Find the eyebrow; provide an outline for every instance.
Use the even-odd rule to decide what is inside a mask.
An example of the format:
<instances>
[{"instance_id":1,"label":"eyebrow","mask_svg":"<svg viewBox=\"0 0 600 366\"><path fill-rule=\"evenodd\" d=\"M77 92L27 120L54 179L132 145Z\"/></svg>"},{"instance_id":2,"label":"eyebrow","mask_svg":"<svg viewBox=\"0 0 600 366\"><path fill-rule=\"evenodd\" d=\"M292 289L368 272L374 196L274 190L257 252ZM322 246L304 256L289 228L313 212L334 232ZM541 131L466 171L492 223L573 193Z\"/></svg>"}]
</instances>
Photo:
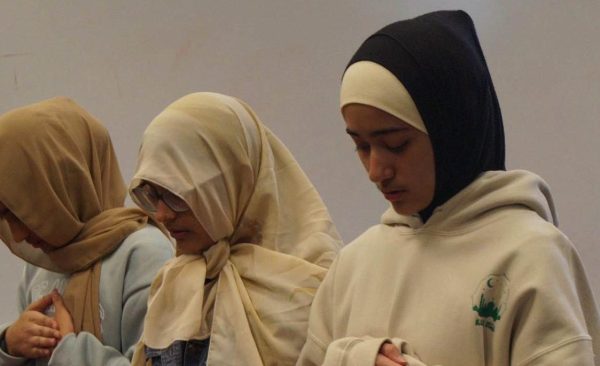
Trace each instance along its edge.
<instances>
[{"instance_id":1,"label":"eyebrow","mask_svg":"<svg viewBox=\"0 0 600 366\"><path fill-rule=\"evenodd\" d=\"M390 134L393 133L401 132L409 130L407 127L388 127L390 128L377 129L379 130L371 131L367 136L374 137ZM346 133L352 136L359 137L360 137L359 133L358 133L347 128Z\"/></svg>"}]
</instances>

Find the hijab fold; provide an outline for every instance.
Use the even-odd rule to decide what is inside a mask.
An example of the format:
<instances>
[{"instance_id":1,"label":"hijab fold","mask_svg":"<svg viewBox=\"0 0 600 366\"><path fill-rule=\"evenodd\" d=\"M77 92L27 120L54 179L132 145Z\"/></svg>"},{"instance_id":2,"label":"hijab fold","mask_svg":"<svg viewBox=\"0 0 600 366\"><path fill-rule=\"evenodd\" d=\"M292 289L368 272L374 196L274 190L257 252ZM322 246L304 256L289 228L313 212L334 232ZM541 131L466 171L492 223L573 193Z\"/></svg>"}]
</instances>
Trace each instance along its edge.
<instances>
[{"instance_id":1,"label":"hijab fold","mask_svg":"<svg viewBox=\"0 0 600 366\"><path fill-rule=\"evenodd\" d=\"M145 131L139 154L138 165L130 190L145 181L160 185L184 199L198 220L216 243L201 255L180 255L166 264L153 283L142 337L133 359L134 366L145 364L144 346L161 350L178 340L204 339L210 336L208 365L294 365L306 337L308 314L312 299L339 247L339 236L320 197L288 150L259 120L252 110L241 100L215 93L192 93L174 102L156 117Z\"/></svg>"},{"instance_id":2,"label":"hijab fold","mask_svg":"<svg viewBox=\"0 0 600 366\"><path fill-rule=\"evenodd\" d=\"M25 243L15 243L6 222L0 222L0 238L15 255L36 266L70 275L63 297L73 319L76 332L87 331L102 339L99 310L99 285L102 259L114 252L126 237L146 224L148 218L141 210L123 208L126 190L108 132L96 119L69 98L57 97L10 111L0 117L0 201L37 236L54 248L46 253Z\"/></svg>"}]
</instances>

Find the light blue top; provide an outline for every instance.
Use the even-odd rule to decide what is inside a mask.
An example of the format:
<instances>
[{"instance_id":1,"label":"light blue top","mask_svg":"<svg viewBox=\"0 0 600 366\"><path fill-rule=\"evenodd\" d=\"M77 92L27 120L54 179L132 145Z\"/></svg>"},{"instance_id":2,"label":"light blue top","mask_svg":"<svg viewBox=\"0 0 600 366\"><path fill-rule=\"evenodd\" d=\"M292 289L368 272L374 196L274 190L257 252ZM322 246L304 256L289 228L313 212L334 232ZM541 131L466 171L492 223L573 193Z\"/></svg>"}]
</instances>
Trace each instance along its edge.
<instances>
[{"instance_id":1,"label":"light blue top","mask_svg":"<svg viewBox=\"0 0 600 366\"><path fill-rule=\"evenodd\" d=\"M102 261L100 282L100 313L103 343L90 333L84 332L68 335L59 342L50 359L41 359L37 360L13 357L0 350L0 366L35 365L75 365L79 366L118 365L129 365L137 342L141 334L151 282L162 265L173 256L172 244L156 227L148 225L127 237L116 251ZM67 282L69 275L49 271L26 263L23 278L18 289L19 312L23 311L28 304L56 288L62 293ZM0 326L0 338L4 338L4 333L9 324ZM52 307L48 313L54 312Z\"/></svg>"}]
</instances>

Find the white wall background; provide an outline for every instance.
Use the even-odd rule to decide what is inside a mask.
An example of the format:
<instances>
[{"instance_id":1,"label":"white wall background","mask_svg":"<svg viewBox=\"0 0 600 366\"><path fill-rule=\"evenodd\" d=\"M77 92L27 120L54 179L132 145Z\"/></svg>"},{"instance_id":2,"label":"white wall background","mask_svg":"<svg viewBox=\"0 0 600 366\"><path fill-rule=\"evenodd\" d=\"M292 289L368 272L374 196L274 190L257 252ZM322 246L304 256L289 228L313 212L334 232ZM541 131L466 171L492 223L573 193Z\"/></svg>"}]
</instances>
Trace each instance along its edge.
<instances>
[{"instance_id":1,"label":"white wall background","mask_svg":"<svg viewBox=\"0 0 600 366\"><path fill-rule=\"evenodd\" d=\"M354 154L352 144L343 132L344 124L338 112L338 87L341 74L353 52L366 37L388 23L437 9L466 9L474 19L489 64L504 115L509 168L525 168L537 172L550 183L561 220L559 225L579 248L596 294L600 294L600 242L600 160L598 144L600 127L600 2L595 0L466 1L318 0L178 1L66 1L0 0L0 112L56 95L69 95L102 121L111 132L125 178L131 178L141 134L150 120L170 102L191 91L217 91L244 98L289 147L320 191L346 241L350 241L379 218L387 203L370 184ZM0 323L15 319L16 288L23 264L0 244Z\"/></svg>"}]
</instances>

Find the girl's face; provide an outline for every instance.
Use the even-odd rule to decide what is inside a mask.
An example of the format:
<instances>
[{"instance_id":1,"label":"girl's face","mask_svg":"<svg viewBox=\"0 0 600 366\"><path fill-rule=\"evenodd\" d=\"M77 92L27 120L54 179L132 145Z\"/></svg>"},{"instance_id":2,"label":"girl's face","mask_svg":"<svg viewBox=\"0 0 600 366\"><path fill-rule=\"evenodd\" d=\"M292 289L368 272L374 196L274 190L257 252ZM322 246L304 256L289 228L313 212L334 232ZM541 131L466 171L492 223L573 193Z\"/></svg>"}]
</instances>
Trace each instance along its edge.
<instances>
[{"instance_id":1,"label":"girl's face","mask_svg":"<svg viewBox=\"0 0 600 366\"><path fill-rule=\"evenodd\" d=\"M165 225L171 236L176 240L177 254L201 254L215 243L184 201L178 198L181 202L173 202L173 197L176 197L167 190L159 186L146 182L144 183L152 191L156 198L153 210L153 216L159 222ZM176 211L170 206L177 207L184 207L184 210L179 209ZM167 205L165 202L165 197L171 197L167 199Z\"/></svg>"},{"instance_id":2,"label":"girl's face","mask_svg":"<svg viewBox=\"0 0 600 366\"><path fill-rule=\"evenodd\" d=\"M6 220L10 228L13 240L18 243L24 241L34 247L40 249L46 253L51 251L55 248L40 238L32 231L3 204L0 201L0 220Z\"/></svg>"},{"instance_id":3,"label":"girl's face","mask_svg":"<svg viewBox=\"0 0 600 366\"><path fill-rule=\"evenodd\" d=\"M395 211L400 214L405 215L415 214L426 208L432 202L435 188L435 167L433 150L428 135L406 123L394 116L374 107L361 104L349 104L343 108L343 116L346 122L347 132L355 142L358 155L368 174L370 180L375 183L386 199L390 201Z\"/></svg>"}]
</instances>

